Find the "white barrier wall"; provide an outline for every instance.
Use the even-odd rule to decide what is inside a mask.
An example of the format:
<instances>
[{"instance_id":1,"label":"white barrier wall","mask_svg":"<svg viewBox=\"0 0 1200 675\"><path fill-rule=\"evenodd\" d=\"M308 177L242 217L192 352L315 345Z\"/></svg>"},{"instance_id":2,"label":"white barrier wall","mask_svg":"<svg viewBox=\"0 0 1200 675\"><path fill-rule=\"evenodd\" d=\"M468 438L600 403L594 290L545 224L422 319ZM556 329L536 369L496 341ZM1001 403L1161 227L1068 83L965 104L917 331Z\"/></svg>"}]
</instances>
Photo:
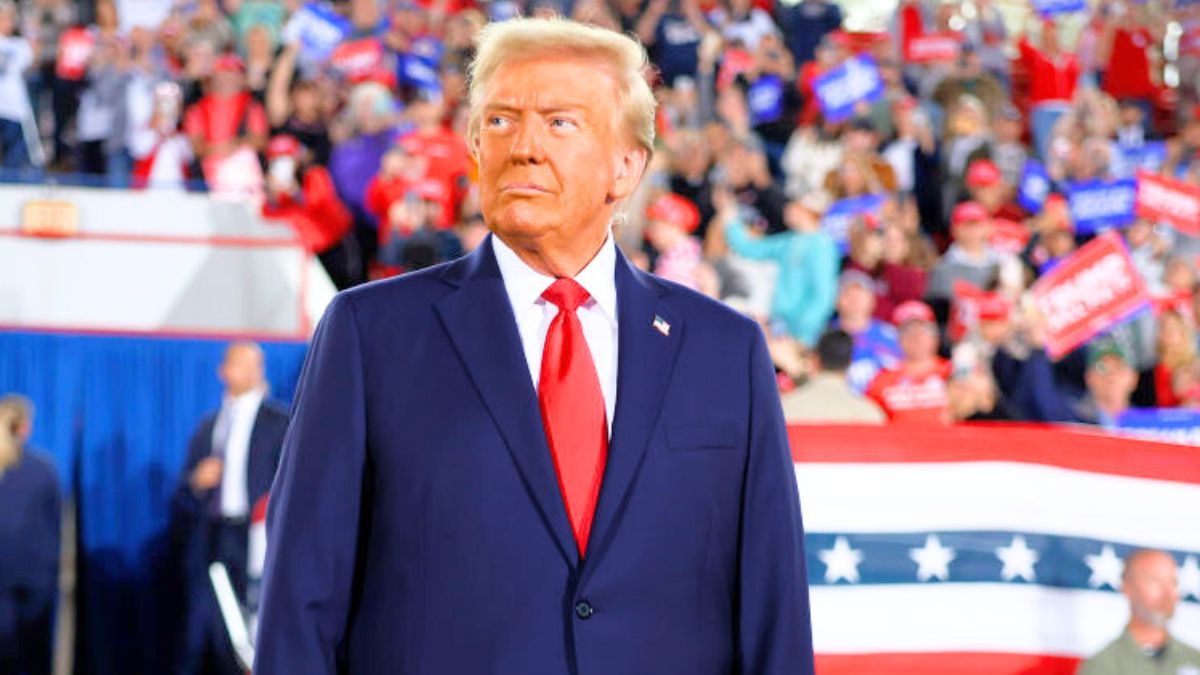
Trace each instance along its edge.
<instances>
[{"instance_id":1,"label":"white barrier wall","mask_svg":"<svg viewBox=\"0 0 1200 675\"><path fill-rule=\"evenodd\" d=\"M247 205L215 201L204 195L164 191L141 191L33 186L0 186L0 327L14 329L90 331L290 338L307 338L335 290L320 265L296 243L288 226L261 221ZM29 200L60 199L78 206L78 233L62 239L21 235L22 208Z\"/></svg>"}]
</instances>

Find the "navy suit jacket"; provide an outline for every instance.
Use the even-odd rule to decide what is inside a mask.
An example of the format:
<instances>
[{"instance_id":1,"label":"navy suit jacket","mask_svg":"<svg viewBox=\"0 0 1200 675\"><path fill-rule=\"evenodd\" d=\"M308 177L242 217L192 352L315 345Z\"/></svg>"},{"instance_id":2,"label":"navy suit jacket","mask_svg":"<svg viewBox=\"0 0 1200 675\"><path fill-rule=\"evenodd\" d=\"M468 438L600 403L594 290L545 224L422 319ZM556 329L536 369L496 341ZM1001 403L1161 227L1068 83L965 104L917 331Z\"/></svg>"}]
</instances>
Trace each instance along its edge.
<instances>
[{"instance_id":1,"label":"navy suit jacket","mask_svg":"<svg viewBox=\"0 0 1200 675\"><path fill-rule=\"evenodd\" d=\"M205 593L208 583L207 570L212 550L208 511L217 494L215 489L198 496L190 489L189 478L198 463L212 454L212 438L218 412L211 412L202 420L190 441L181 479L172 500L173 526L181 540L184 570L190 584L198 586ZM283 441L288 423L288 412L279 404L265 397L257 412L249 443L246 473L248 503L251 509L257 501L269 492L279 465ZM245 569L230 569L230 574L239 593L244 593ZM238 552L238 559L246 559L245 550Z\"/></svg>"},{"instance_id":2,"label":"navy suit jacket","mask_svg":"<svg viewBox=\"0 0 1200 675\"><path fill-rule=\"evenodd\" d=\"M615 272L619 323L617 398L609 454L586 557L580 559L561 497L518 331L489 239L473 254L452 263L340 293L325 313L304 367L268 515L268 545L255 675L326 673L580 675L812 674L812 657L801 519L794 472L772 367L760 329L752 322L691 291L640 272L619 255ZM670 324L667 336L653 327L655 316Z\"/></svg>"}]
</instances>

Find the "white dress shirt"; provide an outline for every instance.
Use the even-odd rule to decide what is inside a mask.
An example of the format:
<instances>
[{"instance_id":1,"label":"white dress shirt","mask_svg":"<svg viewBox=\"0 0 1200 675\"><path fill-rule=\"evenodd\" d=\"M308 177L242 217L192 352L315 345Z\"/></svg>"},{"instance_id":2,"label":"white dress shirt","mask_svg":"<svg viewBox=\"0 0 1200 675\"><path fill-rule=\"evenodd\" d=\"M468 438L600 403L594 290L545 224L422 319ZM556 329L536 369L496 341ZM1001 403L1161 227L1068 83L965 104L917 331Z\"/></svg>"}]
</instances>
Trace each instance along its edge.
<instances>
[{"instance_id":1,"label":"white dress shirt","mask_svg":"<svg viewBox=\"0 0 1200 675\"><path fill-rule=\"evenodd\" d=\"M616 250L611 232L600 251L574 279L591 297L576 311L597 372L605 404L607 422L610 438L616 397L618 332L615 279ZM538 385L545 339L551 322L558 312L557 306L540 297L556 279L531 268L494 234L491 238L494 251L516 322L535 391Z\"/></svg>"},{"instance_id":2,"label":"white dress shirt","mask_svg":"<svg viewBox=\"0 0 1200 675\"><path fill-rule=\"evenodd\" d=\"M247 477L250 441L255 421L266 391L261 389L256 389L236 397L226 396L213 431L213 455L223 457L223 465L220 495L220 514L227 518L240 518L249 515L249 500L247 492ZM220 446L224 438L224 448Z\"/></svg>"}]
</instances>

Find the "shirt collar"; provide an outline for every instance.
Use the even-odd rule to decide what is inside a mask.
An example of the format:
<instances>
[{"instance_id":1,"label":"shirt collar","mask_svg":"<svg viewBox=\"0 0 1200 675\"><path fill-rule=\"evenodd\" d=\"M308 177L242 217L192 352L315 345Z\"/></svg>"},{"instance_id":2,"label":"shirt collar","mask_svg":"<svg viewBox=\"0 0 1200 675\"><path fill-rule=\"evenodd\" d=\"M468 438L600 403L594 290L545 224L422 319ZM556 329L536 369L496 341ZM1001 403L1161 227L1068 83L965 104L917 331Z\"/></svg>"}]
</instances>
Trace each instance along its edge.
<instances>
[{"instance_id":1,"label":"shirt collar","mask_svg":"<svg viewBox=\"0 0 1200 675\"><path fill-rule=\"evenodd\" d=\"M493 234L491 239L498 266L515 316L519 317L525 310L539 302L542 294L555 281L554 277L543 274L530 267L498 237ZM615 279L616 247L610 232L600 250L575 279L589 294L591 298L612 322L616 321L616 296Z\"/></svg>"},{"instance_id":2,"label":"shirt collar","mask_svg":"<svg viewBox=\"0 0 1200 675\"><path fill-rule=\"evenodd\" d=\"M265 389L261 388L256 388L237 396L224 395L224 405L230 409L247 410L245 409L257 408L265 396Z\"/></svg>"}]
</instances>

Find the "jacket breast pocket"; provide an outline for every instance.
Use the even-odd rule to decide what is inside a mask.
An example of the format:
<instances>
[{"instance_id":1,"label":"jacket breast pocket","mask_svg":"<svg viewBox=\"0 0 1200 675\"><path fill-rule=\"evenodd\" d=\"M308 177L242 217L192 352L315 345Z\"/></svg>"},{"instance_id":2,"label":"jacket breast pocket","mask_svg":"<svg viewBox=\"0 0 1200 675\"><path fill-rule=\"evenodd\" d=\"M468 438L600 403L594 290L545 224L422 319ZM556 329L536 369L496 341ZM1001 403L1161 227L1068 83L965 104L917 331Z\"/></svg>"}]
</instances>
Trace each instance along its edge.
<instances>
[{"instance_id":1,"label":"jacket breast pocket","mask_svg":"<svg viewBox=\"0 0 1200 675\"><path fill-rule=\"evenodd\" d=\"M730 422L717 423L671 424L666 425L666 437L668 447L672 450L735 450L739 445L739 437L736 424Z\"/></svg>"}]
</instances>

